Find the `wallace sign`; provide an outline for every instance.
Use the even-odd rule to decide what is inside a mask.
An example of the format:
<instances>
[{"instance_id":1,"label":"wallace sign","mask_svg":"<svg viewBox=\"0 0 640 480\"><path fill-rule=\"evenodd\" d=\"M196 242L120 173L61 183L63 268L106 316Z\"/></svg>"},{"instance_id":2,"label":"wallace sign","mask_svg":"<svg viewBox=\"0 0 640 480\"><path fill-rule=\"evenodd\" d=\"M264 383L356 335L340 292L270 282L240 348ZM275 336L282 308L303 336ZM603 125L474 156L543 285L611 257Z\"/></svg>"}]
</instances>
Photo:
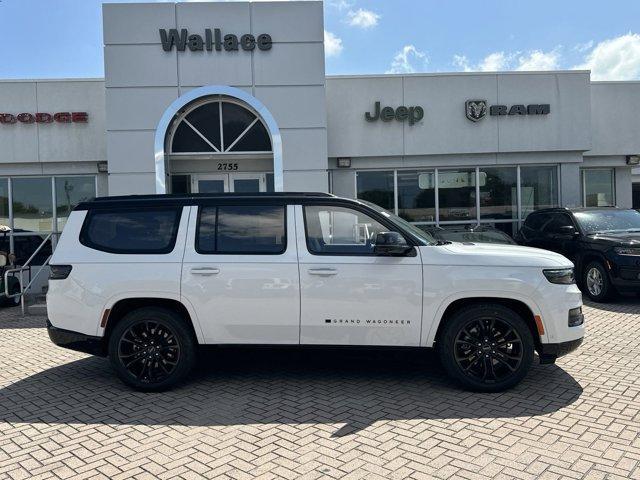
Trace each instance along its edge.
<instances>
[{"instance_id":1,"label":"wallace sign","mask_svg":"<svg viewBox=\"0 0 640 480\"><path fill-rule=\"evenodd\" d=\"M184 28L179 31L176 29L159 29L159 32L163 50L169 52L175 47L177 51L184 51L188 48L191 51L223 51L237 51L241 49L245 51L251 51L256 49L264 51L272 49L272 37L268 34L261 34L256 37L251 34L244 34L239 37L234 34L223 34L220 28L211 29L207 27L204 32L204 36L199 34L189 34L188 30Z\"/></svg>"}]
</instances>

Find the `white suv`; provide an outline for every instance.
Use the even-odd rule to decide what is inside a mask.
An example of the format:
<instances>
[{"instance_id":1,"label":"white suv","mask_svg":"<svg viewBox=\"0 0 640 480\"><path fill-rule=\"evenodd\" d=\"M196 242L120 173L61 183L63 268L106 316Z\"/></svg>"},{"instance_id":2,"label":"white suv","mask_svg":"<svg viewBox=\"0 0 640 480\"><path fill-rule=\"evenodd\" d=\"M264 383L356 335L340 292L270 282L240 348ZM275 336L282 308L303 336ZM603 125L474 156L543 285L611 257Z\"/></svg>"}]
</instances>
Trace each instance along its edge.
<instances>
[{"instance_id":1,"label":"white suv","mask_svg":"<svg viewBox=\"0 0 640 480\"><path fill-rule=\"evenodd\" d=\"M549 363L580 346L584 335L581 294L574 282L572 263L557 253L519 246L438 242L418 228L375 205L325 194L283 193L277 194L108 197L81 204L72 211L51 261L50 284L47 299L50 339L59 346L109 357L118 376L127 384L140 390L162 390L185 378L196 359L198 344L336 345L402 347L435 347L447 372L469 389L496 392L514 385L528 373L537 350L541 363Z\"/></svg>"}]
</instances>

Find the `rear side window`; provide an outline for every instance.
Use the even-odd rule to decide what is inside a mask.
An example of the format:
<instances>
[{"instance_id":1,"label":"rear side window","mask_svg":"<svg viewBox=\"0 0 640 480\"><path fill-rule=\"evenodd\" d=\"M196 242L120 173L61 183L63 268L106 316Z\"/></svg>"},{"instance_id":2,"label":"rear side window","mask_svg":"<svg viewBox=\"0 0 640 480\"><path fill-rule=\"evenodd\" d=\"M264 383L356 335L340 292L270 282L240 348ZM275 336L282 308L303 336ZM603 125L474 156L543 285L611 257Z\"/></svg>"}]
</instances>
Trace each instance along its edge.
<instances>
[{"instance_id":1,"label":"rear side window","mask_svg":"<svg viewBox=\"0 0 640 480\"><path fill-rule=\"evenodd\" d=\"M203 254L282 254L286 249L285 206L235 206L201 207L199 211L198 229L196 239L196 252Z\"/></svg>"},{"instance_id":2,"label":"rear side window","mask_svg":"<svg viewBox=\"0 0 640 480\"><path fill-rule=\"evenodd\" d=\"M169 253L174 249L182 207L163 207L159 208L104 210L92 210L88 212L80 237L81 243L87 247L111 253L126 254L164 254Z\"/></svg>"}]
</instances>

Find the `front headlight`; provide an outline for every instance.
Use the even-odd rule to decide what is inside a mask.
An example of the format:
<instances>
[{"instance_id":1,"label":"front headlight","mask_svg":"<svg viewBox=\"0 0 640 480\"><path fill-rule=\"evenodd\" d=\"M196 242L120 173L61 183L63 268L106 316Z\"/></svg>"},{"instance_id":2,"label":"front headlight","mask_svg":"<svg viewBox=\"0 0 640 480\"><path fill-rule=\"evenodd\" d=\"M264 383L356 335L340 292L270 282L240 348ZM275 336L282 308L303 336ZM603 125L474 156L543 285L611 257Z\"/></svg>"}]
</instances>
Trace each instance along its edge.
<instances>
[{"instance_id":1,"label":"front headlight","mask_svg":"<svg viewBox=\"0 0 640 480\"><path fill-rule=\"evenodd\" d=\"M573 268L565 268L561 269L546 269L542 272L549 282L556 284L574 284L575 282L574 272Z\"/></svg>"},{"instance_id":2,"label":"front headlight","mask_svg":"<svg viewBox=\"0 0 640 480\"><path fill-rule=\"evenodd\" d=\"M636 256L640 256L640 248L626 247L615 247L614 250L618 255Z\"/></svg>"}]
</instances>

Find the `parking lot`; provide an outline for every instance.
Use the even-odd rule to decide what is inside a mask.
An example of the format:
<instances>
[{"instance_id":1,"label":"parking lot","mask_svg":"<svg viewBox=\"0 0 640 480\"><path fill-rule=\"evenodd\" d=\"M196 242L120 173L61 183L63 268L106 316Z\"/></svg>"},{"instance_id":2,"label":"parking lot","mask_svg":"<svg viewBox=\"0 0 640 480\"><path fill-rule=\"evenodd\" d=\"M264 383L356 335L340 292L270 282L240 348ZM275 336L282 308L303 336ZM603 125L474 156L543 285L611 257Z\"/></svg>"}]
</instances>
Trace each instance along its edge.
<instances>
[{"instance_id":1,"label":"parking lot","mask_svg":"<svg viewBox=\"0 0 640 480\"><path fill-rule=\"evenodd\" d=\"M130 391L115 379L106 360L57 348L48 341L43 316L20 317L18 308L0 311L2 366L0 373L0 478L273 478L549 478L640 478L640 302L632 297L613 304L587 306L588 337L579 351L549 366L536 366L520 386L503 394L478 394L461 391L445 377L432 354L319 350L225 350L208 352L188 384L168 393L146 394Z\"/></svg>"}]
</instances>

